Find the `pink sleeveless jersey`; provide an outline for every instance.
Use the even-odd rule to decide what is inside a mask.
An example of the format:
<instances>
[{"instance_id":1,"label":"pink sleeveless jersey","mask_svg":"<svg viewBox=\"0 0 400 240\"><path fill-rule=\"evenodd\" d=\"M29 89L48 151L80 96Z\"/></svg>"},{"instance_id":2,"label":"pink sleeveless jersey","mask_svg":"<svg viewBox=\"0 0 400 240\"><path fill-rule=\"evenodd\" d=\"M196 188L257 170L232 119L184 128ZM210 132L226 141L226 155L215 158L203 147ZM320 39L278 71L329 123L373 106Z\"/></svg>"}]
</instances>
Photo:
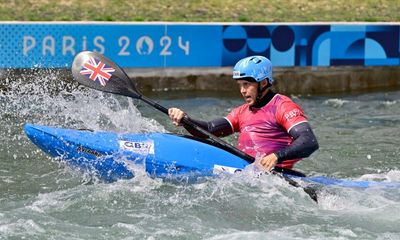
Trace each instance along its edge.
<instances>
[{"instance_id":1,"label":"pink sleeveless jersey","mask_svg":"<svg viewBox=\"0 0 400 240\"><path fill-rule=\"evenodd\" d=\"M238 148L248 154L254 157L264 156L277 151L286 147L292 143L293 139L288 133L292 127L300 123L307 121L302 109L288 97L278 94L276 94L271 100L270 102L261 108L256 108L250 109L248 104L244 104L232 110L226 118L230 123L234 132L240 132L238 142ZM301 159L293 159L291 160L286 160L276 166L287 168L292 168L295 163Z\"/></svg>"}]
</instances>

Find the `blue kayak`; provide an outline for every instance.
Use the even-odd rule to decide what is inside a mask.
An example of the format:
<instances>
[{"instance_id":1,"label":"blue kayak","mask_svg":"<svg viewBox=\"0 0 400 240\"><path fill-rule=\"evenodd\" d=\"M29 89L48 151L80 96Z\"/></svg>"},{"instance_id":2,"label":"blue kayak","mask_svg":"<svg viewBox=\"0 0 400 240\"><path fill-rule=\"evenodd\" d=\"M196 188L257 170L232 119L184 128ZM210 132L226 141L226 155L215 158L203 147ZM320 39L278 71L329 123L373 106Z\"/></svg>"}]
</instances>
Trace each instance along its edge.
<instances>
[{"instance_id":1,"label":"blue kayak","mask_svg":"<svg viewBox=\"0 0 400 240\"><path fill-rule=\"evenodd\" d=\"M174 177L196 178L200 176L210 176L222 173L234 173L245 168L249 163L243 159L225 150L212 145L206 141L187 136L164 133L132 134L119 134L111 132L95 132L87 130L79 130L59 128L29 124L26 124L24 128L26 134L33 143L48 154L59 159L72 167L94 175L103 181L110 182L122 179L129 179L134 177L134 166L143 166L147 173L153 177L167 178ZM289 177L320 185L330 185L346 187L365 188L371 187L400 188L400 182L355 181L351 180L330 178L322 176L312 177L300 177L285 174Z\"/></svg>"}]
</instances>

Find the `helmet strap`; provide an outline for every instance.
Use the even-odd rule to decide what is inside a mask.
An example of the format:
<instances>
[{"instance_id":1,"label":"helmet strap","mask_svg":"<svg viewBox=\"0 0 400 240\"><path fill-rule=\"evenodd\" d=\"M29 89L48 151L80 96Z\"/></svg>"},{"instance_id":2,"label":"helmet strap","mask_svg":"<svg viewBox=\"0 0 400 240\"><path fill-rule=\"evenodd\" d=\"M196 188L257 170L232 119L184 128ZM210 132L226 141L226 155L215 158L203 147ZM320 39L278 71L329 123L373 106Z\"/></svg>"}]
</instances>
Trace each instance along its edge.
<instances>
[{"instance_id":1,"label":"helmet strap","mask_svg":"<svg viewBox=\"0 0 400 240\"><path fill-rule=\"evenodd\" d=\"M269 82L263 87L261 86L261 82L259 82L258 85L257 97L256 97L254 105L251 107L255 107L257 108L262 107L264 101L263 97L263 93L268 90L272 86Z\"/></svg>"},{"instance_id":2,"label":"helmet strap","mask_svg":"<svg viewBox=\"0 0 400 240\"><path fill-rule=\"evenodd\" d=\"M256 102L260 102L259 101L262 97L264 92L269 88L272 86L267 80L267 84L263 87L261 86L261 82L258 83L258 90L256 100Z\"/></svg>"}]
</instances>

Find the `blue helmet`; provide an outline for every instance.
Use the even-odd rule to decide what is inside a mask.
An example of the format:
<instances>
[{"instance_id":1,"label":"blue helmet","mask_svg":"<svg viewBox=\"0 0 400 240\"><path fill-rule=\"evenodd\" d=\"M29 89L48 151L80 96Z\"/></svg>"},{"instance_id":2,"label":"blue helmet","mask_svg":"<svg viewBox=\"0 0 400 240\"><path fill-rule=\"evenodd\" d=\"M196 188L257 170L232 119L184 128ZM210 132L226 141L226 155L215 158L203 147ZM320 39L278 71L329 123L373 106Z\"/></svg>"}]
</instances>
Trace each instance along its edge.
<instances>
[{"instance_id":1,"label":"blue helmet","mask_svg":"<svg viewBox=\"0 0 400 240\"><path fill-rule=\"evenodd\" d=\"M265 79L268 78L269 83L272 84L273 80L272 75L272 65L270 60L263 56L251 56L242 59L236 63L233 69L233 79L238 80L242 79L251 78L256 82L260 82Z\"/></svg>"}]
</instances>

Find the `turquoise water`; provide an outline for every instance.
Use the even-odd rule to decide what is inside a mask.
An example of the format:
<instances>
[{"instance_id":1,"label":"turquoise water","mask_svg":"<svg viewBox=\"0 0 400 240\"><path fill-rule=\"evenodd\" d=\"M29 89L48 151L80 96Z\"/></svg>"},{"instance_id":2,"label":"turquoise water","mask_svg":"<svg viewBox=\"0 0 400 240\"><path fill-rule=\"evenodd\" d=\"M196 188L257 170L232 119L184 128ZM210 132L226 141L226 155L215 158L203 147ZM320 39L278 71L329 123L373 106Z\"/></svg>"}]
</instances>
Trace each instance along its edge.
<instances>
[{"instance_id":1,"label":"turquoise water","mask_svg":"<svg viewBox=\"0 0 400 240\"><path fill-rule=\"evenodd\" d=\"M194 184L164 182L160 179L153 179L137 168L138 174L134 179L107 184L99 182L69 168L48 157L31 144L21 129L26 122L72 128L85 128L123 132L174 132L185 133L183 129L174 127L162 113L135 100L91 90L58 81L57 75L50 72L45 76L30 76L10 82L10 90L0 94L0 141L0 239L400 239L400 189L356 189L332 187L323 189L316 204L303 192L272 176L257 177L248 173L232 176L209 178ZM400 148L398 144L400 120L400 91L330 96L290 96L297 102L302 105L319 140L320 149L309 158L296 165L298 169L310 175L322 175L346 179L400 181ZM176 106L186 110L192 117L206 119L223 116L233 107L242 103L242 99L236 94L225 94L210 92L154 92L145 94L167 107ZM234 144L235 135L226 139Z\"/></svg>"}]
</instances>

